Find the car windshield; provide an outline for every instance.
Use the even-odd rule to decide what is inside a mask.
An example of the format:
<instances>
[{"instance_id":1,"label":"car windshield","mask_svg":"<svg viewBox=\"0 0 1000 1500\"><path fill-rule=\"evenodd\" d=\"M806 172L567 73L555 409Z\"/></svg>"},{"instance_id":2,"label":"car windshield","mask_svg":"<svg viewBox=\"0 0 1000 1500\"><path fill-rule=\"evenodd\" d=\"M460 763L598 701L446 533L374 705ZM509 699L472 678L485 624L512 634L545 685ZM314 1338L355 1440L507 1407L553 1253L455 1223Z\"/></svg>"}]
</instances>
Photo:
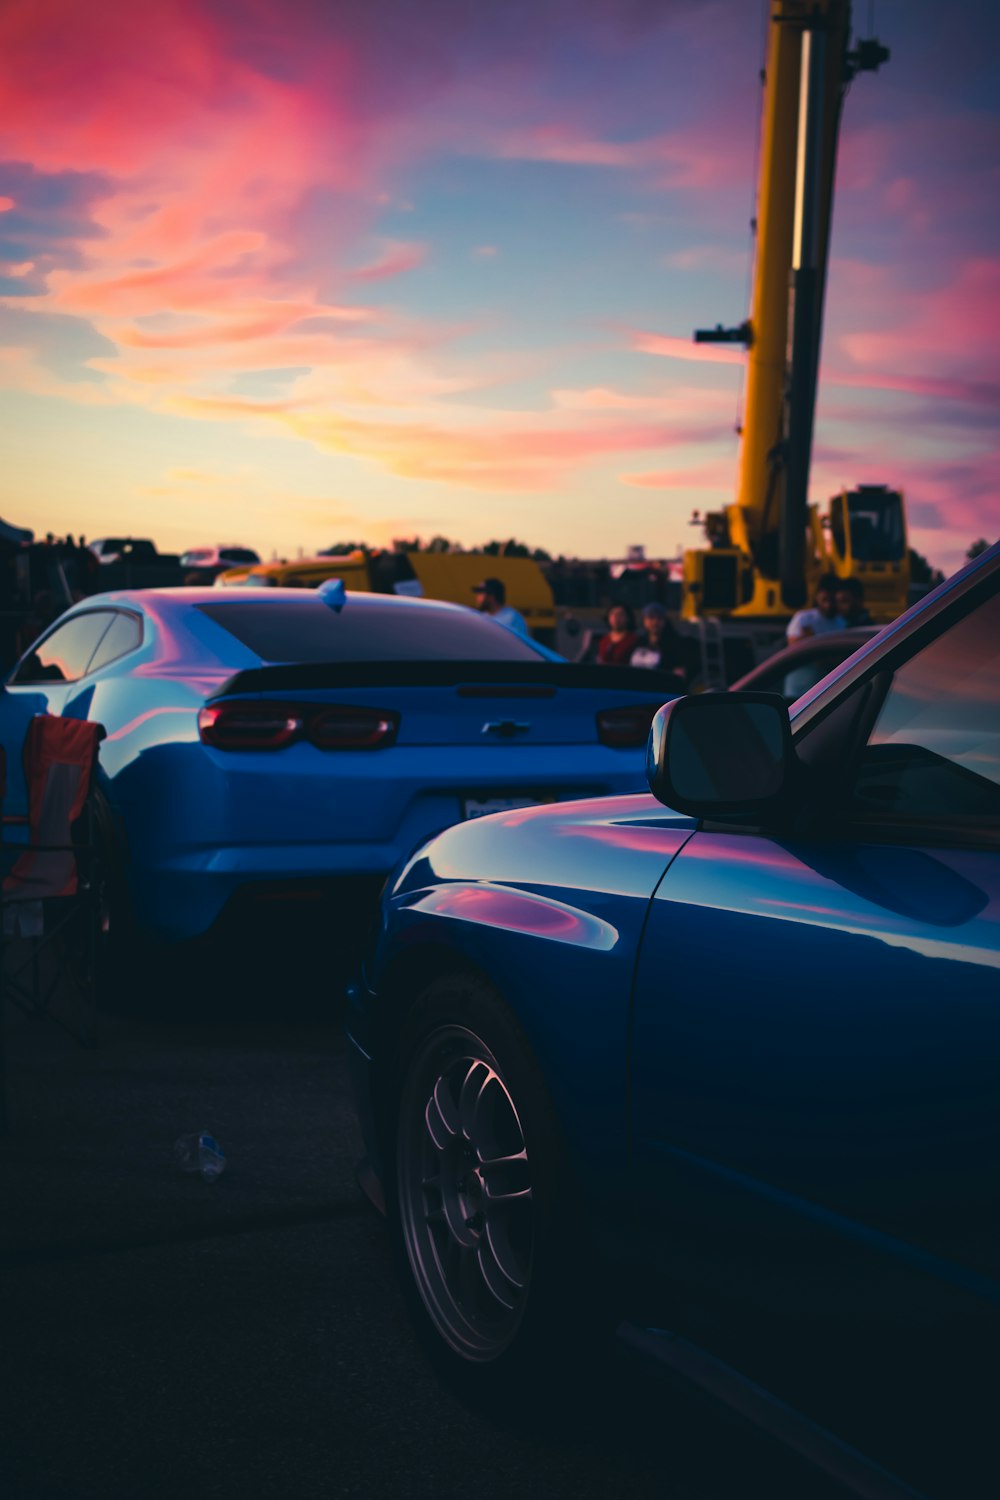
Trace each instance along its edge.
<instances>
[{"instance_id":1,"label":"car windshield","mask_svg":"<svg viewBox=\"0 0 1000 1500\"><path fill-rule=\"evenodd\" d=\"M902 497L897 493L864 486L848 495L852 552L856 561L875 562L899 561L904 556L905 538Z\"/></svg>"},{"instance_id":2,"label":"car windshield","mask_svg":"<svg viewBox=\"0 0 1000 1500\"><path fill-rule=\"evenodd\" d=\"M259 557L257 553L250 549L235 547L220 548L219 559L239 564L254 564L259 562Z\"/></svg>"},{"instance_id":3,"label":"car windshield","mask_svg":"<svg viewBox=\"0 0 1000 1500\"><path fill-rule=\"evenodd\" d=\"M339 614L310 595L302 600L236 601L198 606L202 611L267 663L310 663L431 660L536 662L547 659L531 642L471 609L459 612L430 607L368 602L360 607L349 600Z\"/></svg>"}]
</instances>

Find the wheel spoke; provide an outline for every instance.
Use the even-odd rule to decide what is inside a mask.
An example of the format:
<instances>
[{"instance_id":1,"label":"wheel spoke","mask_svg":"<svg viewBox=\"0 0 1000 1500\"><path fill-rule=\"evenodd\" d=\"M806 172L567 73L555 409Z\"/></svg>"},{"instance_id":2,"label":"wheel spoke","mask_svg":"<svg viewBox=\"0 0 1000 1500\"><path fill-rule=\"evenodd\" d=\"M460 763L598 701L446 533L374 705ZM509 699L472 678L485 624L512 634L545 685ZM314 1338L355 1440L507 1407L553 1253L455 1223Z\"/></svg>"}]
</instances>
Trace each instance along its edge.
<instances>
[{"instance_id":1,"label":"wheel spoke","mask_svg":"<svg viewBox=\"0 0 1000 1500\"><path fill-rule=\"evenodd\" d=\"M493 1239L488 1226L486 1235L481 1239L477 1253L480 1272L492 1296L503 1306L511 1310L516 1306L516 1293L521 1290L524 1284L519 1272L519 1268L512 1266L512 1257L505 1255L503 1265L497 1255ZM514 1269L515 1276L508 1274L509 1269Z\"/></svg>"},{"instance_id":2,"label":"wheel spoke","mask_svg":"<svg viewBox=\"0 0 1000 1500\"><path fill-rule=\"evenodd\" d=\"M524 1201L531 1199L532 1193L529 1177L526 1150L522 1150L514 1154L480 1160L479 1169L485 1197L489 1204L498 1204L517 1200Z\"/></svg>"},{"instance_id":3,"label":"wheel spoke","mask_svg":"<svg viewBox=\"0 0 1000 1500\"><path fill-rule=\"evenodd\" d=\"M475 1316L478 1310L480 1298L481 1279L477 1262L477 1252L475 1247L459 1246L457 1270L458 1298L466 1316Z\"/></svg>"},{"instance_id":4,"label":"wheel spoke","mask_svg":"<svg viewBox=\"0 0 1000 1500\"><path fill-rule=\"evenodd\" d=\"M438 1151L443 1151L458 1132L459 1124L458 1113L444 1078L438 1078L425 1110L425 1121L429 1135Z\"/></svg>"},{"instance_id":5,"label":"wheel spoke","mask_svg":"<svg viewBox=\"0 0 1000 1500\"><path fill-rule=\"evenodd\" d=\"M484 1062L476 1060L470 1066L463 1081L459 1097L459 1116L462 1132L469 1139L475 1141L477 1136L479 1114L486 1089L495 1076Z\"/></svg>"},{"instance_id":6,"label":"wheel spoke","mask_svg":"<svg viewBox=\"0 0 1000 1500\"><path fill-rule=\"evenodd\" d=\"M528 1273L523 1252L519 1254L512 1241L509 1222L493 1220L486 1223L485 1238L496 1261L506 1279L519 1291L523 1290L528 1281Z\"/></svg>"}]
</instances>

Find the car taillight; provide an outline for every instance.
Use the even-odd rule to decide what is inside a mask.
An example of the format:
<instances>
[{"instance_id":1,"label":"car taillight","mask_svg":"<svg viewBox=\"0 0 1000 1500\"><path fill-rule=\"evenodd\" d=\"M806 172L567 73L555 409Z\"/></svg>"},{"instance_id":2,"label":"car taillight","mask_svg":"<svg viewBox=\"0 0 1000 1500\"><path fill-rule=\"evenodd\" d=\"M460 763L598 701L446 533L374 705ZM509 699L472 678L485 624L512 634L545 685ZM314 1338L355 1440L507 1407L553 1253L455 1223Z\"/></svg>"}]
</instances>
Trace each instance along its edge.
<instances>
[{"instance_id":1,"label":"car taillight","mask_svg":"<svg viewBox=\"0 0 1000 1500\"><path fill-rule=\"evenodd\" d=\"M614 748L634 748L646 746L652 719L659 706L655 702L599 711L596 717L598 736L601 743Z\"/></svg>"},{"instance_id":2,"label":"car taillight","mask_svg":"<svg viewBox=\"0 0 1000 1500\"><path fill-rule=\"evenodd\" d=\"M307 721L306 737L320 749L352 748L370 749L388 746L395 740L399 722L398 715L390 711L338 706L321 710Z\"/></svg>"},{"instance_id":3,"label":"car taillight","mask_svg":"<svg viewBox=\"0 0 1000 1500\"><path fill-rule=\"evenodd\" d=\"M243 700L233 700L206 706L200 710L198 720L200 736L203 742L216 748L231 750L280 749L298 740L306 740L320 749L369 749L385 747L395 742L400 717L391 711L361 707L251 702Z\"/></svg>"},{"instance_id":4,"label":"car taillight","mask_svg":"<svg viewBox=\"0 0 1000 1500\"><path fill-rule=\"evenodd\" d=\"M200 736L203 742L217 748L230 749L279 749L301 737L304 722L300 713L289 705L234 701L207 706L200 710L198 720Z\"/></svg>"}]
</instances>

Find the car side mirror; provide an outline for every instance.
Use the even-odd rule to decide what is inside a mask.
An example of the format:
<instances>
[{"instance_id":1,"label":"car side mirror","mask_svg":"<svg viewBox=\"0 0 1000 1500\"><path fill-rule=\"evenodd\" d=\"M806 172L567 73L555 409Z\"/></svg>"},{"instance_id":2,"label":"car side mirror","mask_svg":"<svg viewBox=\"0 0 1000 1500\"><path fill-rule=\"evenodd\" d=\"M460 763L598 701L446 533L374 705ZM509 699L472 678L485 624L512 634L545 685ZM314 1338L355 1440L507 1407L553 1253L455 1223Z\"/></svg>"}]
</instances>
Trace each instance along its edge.
<instances>
[{"instance_id":1,"label":"car side mirror","mask_svg":"<svg viewBox=\"0 0 1000 1500\"><path fill-rule=\"evenodd\" d=\"M743 691L736 693L707 693L676 698L659 709L653 719L647 749L647 780L653 795L668 807L696 816L709 818L725 814L773 811L789 786L795 761L787 704L778 694Z\"/></svg>"}]
</instances>

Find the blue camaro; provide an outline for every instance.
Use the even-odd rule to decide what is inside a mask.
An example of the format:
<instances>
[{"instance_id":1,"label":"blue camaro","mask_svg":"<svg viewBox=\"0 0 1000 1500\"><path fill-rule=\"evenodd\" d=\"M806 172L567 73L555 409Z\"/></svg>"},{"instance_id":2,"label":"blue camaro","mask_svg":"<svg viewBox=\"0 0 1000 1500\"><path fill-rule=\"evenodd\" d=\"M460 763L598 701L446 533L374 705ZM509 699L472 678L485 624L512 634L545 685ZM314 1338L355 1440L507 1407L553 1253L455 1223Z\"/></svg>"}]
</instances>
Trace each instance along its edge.
<instances>
[{"instance_id":1,"label":"blue camaro","mask_svg":"<svg viewBox=\"0 0 1000 1500\"><path fill-rule=\"evenodd\" d=\"M100 748L97 823L112 913L141 931L175 943L206 933L235 900L338 883L344 895L381 878L418 842L449 823L504 808L639 787L650 718L670 690L661 674L578 667L468 609L442 603L343 592L338 583L319 590L250 589L223 595L211 588L115 592L87 599L62 616L20 660L0 693L0 737L8 762L7 813L27 811L21 752L31 715L50 713L97 721L107 732Z\"/></svg>"},{"instance_id":2,"label":"blue camaro","mask_svg":"<svg viewBox=\"0 0 1000 1500\"><path fill-rule=\"evenodd\" d=\"M549 1382L610 1326L780 1434L864 1496L933 1493L949 1500L998 1492L994 1445L1000 1255L1000 549L997 545L853 655L788 711L780 697L754 692L678 698L656 714L646 755L650 793L516 811L450 829L415 851L385 888L376 938L350 1000L351 1061L368 1151L361 1180L387 1211L414 1316L433 1359L466 1390L497 1399Z\"/></svg>"}]
</instances>

